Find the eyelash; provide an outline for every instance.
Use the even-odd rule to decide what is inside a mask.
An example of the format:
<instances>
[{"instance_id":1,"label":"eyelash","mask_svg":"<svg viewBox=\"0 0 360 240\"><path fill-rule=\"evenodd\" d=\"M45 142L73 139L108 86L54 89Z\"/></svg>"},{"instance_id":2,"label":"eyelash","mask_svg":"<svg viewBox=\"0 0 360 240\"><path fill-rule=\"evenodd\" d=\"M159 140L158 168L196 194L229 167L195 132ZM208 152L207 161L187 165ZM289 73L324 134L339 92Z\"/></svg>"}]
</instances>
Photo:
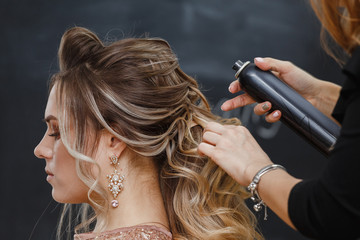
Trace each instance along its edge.
<instances>
[{"instance_id":1,"label":"eyelash","mask_svg":"<svg viewBox=\"0 0 360 240\"><path fill-rule=\"evenodd\" d=\"M61 135L60 134L59 132L56 132L48 135L51 137L53 137L57 138Z\"/></svg>"},{"instance_id":2,"label":"eyelash","mask_svg":"<svg viewBox=\"0 0 360 240\"><path fill-rule=\"evenodd\" d=\"M60 132L56 129L53 130L55 131L47 136L54 137L56 141L58 138L59 140L60 134Z\"/></svg>"}]
</instances>

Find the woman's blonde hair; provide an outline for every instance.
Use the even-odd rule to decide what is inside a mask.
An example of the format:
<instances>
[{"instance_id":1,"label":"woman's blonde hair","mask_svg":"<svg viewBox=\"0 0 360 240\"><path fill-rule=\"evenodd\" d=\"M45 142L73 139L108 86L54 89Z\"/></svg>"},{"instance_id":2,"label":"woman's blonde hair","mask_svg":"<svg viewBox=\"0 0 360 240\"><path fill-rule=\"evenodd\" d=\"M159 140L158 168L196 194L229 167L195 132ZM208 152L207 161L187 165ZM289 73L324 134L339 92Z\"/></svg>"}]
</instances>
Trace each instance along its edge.
<instances>
[{"instance_id":1,"label":"woman's blonde hair","mask_svg":"<svg viewBox=\"0 0 360 240\"><path fill-rule=\"evenodd\" d=\"M358 46L360 45L360 0L311 0L311 5L322 24L322 29L321 33L322 41L324 48L330 56L337 60L341 61L336 52L334 52L332 47L329 47L328 42L326 39L326 30L339 46L340 46L344 49L346 53L351 55L352 51Z\"/></svg>"},{"instance_id":2,"label":"woman's blonde hair","mask_svg":"<svg viewBox=\"0 0 360 240\"><path fill-rule=\"evenodd\" d=\"M91 173L91 167L101 168L91 157L96 148L89 153L86 146L97 145L99 132L105 129L127 144L129 151L150 158L158 168L162 194L174 239L263 239L256 229L256 219L243 201L248 197L248 193L220 168L205 156L199 156L196 149L201 140L205 124L209 121L216 121L226 124L240 124L238 119L221 119L211 113L208 102L199 89L196 81L181 70L176 57L165 40L154 38L127 38L105 46L94 33L84 28L76 27L64 32L59 49L59 59L60 71L52 77L50 88L56 84L59 115L59 126L61 137L70 154L75 157L78 175L89 188L88 197L95 214L89 217L87 205L81 210L83 222L77 227L76 232L89 231L90 224L96 220L97 229L101 231L106 225L105 217L109 208L106 192ZM93 141L87 136L94 135Z\"/></svg>"}]
</instances>

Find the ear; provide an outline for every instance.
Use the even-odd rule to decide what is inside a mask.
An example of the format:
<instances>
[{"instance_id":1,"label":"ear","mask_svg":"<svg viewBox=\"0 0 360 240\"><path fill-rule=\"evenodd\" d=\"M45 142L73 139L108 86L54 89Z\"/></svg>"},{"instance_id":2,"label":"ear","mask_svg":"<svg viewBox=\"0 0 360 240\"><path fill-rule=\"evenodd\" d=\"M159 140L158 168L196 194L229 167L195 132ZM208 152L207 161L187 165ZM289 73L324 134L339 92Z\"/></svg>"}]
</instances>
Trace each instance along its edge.
<instances>
[{"instance_id":1,"label":"ear","mask_svg":"<svg viewBox=\"0 0 360 240\"><path fill-rule=\"evenodd\" d=\"M105 138L106 147L108 148L108 151L115 155L119 157L126 147L126 144L122 141L112 134L108 132L106 132L103 137Z\"/></svg>"}]
</instances>

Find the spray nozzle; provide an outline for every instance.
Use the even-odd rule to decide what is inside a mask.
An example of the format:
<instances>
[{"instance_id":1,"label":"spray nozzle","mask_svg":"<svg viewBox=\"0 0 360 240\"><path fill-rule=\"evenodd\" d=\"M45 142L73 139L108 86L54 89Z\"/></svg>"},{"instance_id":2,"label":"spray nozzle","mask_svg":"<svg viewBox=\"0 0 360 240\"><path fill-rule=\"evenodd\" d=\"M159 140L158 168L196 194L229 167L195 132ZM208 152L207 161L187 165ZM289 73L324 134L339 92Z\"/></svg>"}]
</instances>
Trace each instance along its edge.
<instances>
[{"instance_id":1,"label":"spray nozzle","mask_svg":"<svg viewBox=\"0 0 360 240\"><path fill-rule=\"evenodd\" d=\"M232 69L236 71L235 77L238 78L239 75L242 70L249 64L251 63L248 61L244 63L241 61L239 60L235 62L232 68Z\"/></svg>"},{"instance_id":2,"label":"spray nozzle","mask_svg":"<svg viewBox=\"0 0 360 240\"><path fill-rule=\"evenodd\" d=\"M245 64L241 61L239 60L235 62L232 68L233 70L237 71L242 68L242 66Z\"/></svg>"}]
</instances>

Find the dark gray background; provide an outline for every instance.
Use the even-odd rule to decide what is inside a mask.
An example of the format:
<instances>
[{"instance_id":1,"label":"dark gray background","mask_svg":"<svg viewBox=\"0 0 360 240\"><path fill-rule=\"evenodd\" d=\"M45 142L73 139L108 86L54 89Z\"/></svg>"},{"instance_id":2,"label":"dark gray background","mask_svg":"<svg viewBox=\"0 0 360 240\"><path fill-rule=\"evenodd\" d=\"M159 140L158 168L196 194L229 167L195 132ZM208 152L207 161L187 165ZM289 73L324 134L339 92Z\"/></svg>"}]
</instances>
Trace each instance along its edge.
<instances>
[{"instance_id":1,"label":"dark gray background","mask_svg":"<svg viewBox=\"0 0 360 240\"><path fill-rule=\"evenodd\" d=\"M49 76L57 70L56 54L61 35L68 27L79 26L87 27L99 34L100 38L108 40L117 39L128 36L140 36L146 32L155 37L162 37L169 41L179 58L183 69L198 80L214 108L214 112L227 116L238 116L251 131L274 162L284 164L290 173L300 178L316 177L326 162L324 157L286 127L280 124L271 125L264 123L263 119L253 115L250 107L236 110L225 114L220 111L218 106L224 99L232 97L227 91L228 85L233 79L234 73L231 67L236 59L251 60L257 56L270 56L291 61L320 78L339 83L343 80L339 68L322 50L319 43L319 25L306 0L158 0L150 1L130 0L72 1L68 0L56 1L22 1L2 0L0 4L0 81L1 125L0 210L0 239L53 239L60 205L51 200L51 188L45 180L44 161L36 159L33 154L33 149L40 140L45 130L45 124L41 121L47 99L47 83ZM261 228L266 238L271 240L292 239L305 239L298 233L292 230L271 213L268 221L262 221L262 215L258 215Z\"/></svg>"}]
</instances>

